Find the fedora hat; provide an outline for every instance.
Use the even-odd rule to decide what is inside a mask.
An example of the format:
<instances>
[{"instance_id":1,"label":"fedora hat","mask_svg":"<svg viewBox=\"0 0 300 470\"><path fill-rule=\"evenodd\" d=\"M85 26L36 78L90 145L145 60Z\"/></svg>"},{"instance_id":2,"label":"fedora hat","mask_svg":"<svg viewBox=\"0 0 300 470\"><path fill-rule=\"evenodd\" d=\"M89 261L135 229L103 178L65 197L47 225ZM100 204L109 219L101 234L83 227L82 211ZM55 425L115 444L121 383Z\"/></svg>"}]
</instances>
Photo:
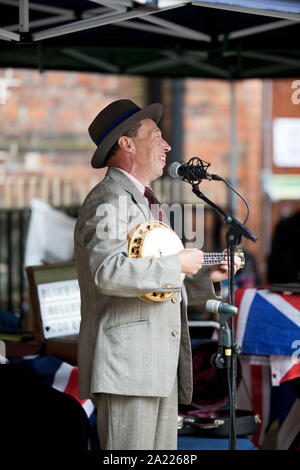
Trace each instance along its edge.
<instances>
[{"instance_id":1,"label":"fedora hat","mask_svg":"<svg viewBox=\"0 0 300 470\"><path fill-rule=\"evenodd\" d=\"M105 161L108 153L119 137L126 133L140 121L144 119L152 119L157 123L161 117L163 109L161 103L154 103L142 109L133 102L127 99L122 99L113 102L103 109L94 119L88 129L89 134L94 143L98 146L92 158L91 162L92 168L102 168L106 166Z\"/></svg>"}]
</instances>

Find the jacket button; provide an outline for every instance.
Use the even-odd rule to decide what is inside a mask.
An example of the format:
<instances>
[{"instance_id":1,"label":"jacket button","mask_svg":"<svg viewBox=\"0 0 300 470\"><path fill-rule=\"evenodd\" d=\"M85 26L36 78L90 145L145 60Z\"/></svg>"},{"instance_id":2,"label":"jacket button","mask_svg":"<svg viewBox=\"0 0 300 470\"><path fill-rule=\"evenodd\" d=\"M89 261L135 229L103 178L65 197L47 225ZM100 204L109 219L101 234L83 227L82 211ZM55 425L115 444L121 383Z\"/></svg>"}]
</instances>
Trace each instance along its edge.
<instances>
[{"instance_id":1,"label":"jacket button","mask_svg":"<svg viewBox=\"0 0 300 470\"><path fill-rule=\"evenodd\" d=\"M178 302L177 301L177 296L176 298L175 296L171 298L171 302L174 303Z\"/></svg>"},{"instance_id":2,"label":"jacket button","mask_svg":"<svg viewBox=\"0 0 300 470\"><path fill-rule=\"evenodd\" d=\"M178 331L177 330L173 330L172 332L172 336L176 337L178 333Z\"/></svg>"}]
</instances>

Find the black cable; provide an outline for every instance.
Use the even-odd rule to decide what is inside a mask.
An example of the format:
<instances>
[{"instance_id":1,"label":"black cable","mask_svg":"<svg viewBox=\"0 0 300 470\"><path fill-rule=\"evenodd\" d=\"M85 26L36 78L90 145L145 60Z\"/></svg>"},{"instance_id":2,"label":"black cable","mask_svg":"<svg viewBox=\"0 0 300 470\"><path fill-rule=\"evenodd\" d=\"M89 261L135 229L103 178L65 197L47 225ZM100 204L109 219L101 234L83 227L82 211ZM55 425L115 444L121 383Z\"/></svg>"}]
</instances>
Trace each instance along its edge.
<instances>
[{"instance_id":1,"label":"black cable","mask_svg":"<svg viewBox=\"0 0 300 470\"><path fill-rule=\"evenodd\" d=\"M244 225L247 221L249 216L250 211L249 206L247 202L243 196L227 181L221 177L220 178L221 182L222 181L233 191L242 199L245 204L247 208L247 214L245 219L243 223Z\"/></svg>"},{"instance_id":2,"label":"black cable","mask_svg":"<svg viewBox=\"0 0 300 470\"><path fill-rule=\"evenodd\" d=\"M206 173L211 163L206 162L198 157L192 157L187 163L181 162L182 165L189 168L189 176L184 177L182 180L191 184L198 180L198 186L202 181L194 172L194 168L199 168ZM242 199L246 206L247 210L247 214L243 224L247 222L250 212L249 206L247 202L243 196L226 180L218 175L219 180L223 182L234 192Z\"/></svg>"}]
</instances>

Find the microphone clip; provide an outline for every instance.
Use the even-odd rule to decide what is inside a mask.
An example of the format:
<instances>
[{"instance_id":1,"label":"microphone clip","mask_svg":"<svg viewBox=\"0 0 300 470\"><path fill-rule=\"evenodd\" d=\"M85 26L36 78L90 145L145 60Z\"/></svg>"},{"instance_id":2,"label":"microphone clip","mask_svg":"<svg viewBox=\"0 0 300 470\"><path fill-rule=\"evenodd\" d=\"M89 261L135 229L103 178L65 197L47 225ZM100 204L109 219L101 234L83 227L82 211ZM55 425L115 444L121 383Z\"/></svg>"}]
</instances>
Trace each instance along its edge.
<instances>
[{"instance_id":1,"label":"microphone clip","mask_svg":"<svg viewBox=\"0 0 300 470\"><path fill-rule=\"evenodd\" d=\"M218 346L218 352L213 354L210 359L210 360L212 367L219 369L223 369L226 368L227 365L225 360L223 348L222 346Z\"/></svg>"},{"instance_id":2,"label":"microphone clip","mask_svg":"<svg viewBox=\"0 0 300 470\"><path fill-rule=\"evenodd\" d=\"M206 172L210 165L210 163L206 162L198 157L193 157L183 166L187 169L186 176L183 177L183 181L185 181L191 184L196 181L197 181L198 185L202 180L204 178L209 180L213 180L212 175ZM201 175L202 173L203 177L203 178L199 177L199 173Z\"/></svg>"}]
</instances>

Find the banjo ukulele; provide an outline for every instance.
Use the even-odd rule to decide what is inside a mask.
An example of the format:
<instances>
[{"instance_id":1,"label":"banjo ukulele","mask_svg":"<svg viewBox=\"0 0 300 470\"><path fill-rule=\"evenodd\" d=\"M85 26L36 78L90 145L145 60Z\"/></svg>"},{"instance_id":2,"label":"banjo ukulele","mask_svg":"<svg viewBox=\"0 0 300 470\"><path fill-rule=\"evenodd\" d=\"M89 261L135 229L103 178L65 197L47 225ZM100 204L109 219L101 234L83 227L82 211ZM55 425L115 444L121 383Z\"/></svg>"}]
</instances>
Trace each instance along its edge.
<instances>
[{"instance_id":1,"label":"banjo ukulele","mask_svg":"<svg viewBox=\"0 0 300 470\"><path fill-rule=\"evenodd\" d=\"M133 236L128 235L128 256L134 258L149 258L165 256L179 253L184 247L178 235L167 225L162 222L153 220L141 224L136 228L132 235ZM159 302L168 300L175 295L175 292L151 292L139 297L141 300L148 301L154 301ZM204 265L215 265L220 264L223 260L227 260L227 253L204 253ZM245 257L242 250L238 250L234 253L241 258L241 269L245 264ZM185 274L181 273L182 281L184 280Z\"/></svg>"}]
</instances>

